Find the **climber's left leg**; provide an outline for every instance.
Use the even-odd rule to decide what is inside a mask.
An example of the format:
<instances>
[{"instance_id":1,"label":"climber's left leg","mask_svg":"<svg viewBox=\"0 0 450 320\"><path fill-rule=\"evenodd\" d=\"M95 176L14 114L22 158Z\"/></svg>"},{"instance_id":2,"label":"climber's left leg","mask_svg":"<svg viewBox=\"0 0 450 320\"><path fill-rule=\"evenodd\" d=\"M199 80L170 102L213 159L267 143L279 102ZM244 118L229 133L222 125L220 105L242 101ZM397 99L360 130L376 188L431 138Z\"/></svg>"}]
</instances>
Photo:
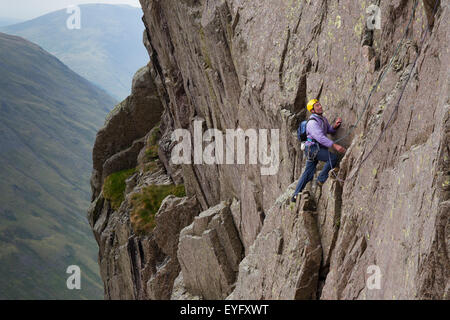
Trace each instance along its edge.
<instances>
[{"instance_id":1,"label":"climber's left leg","mask_svg":"<svg viewBox=\"0 0 450 320\"><path fill-rule=\"evenodd\" d=\"M337 158L336 154L330 152L328 149L324 148L320 148L319 153L318 151L317 158L318 160L326 162L322 170L319 175L317 180L322 183L323 183L327 180L329 171L336 166L337 162Z\"/></svg>"}]
</instances>

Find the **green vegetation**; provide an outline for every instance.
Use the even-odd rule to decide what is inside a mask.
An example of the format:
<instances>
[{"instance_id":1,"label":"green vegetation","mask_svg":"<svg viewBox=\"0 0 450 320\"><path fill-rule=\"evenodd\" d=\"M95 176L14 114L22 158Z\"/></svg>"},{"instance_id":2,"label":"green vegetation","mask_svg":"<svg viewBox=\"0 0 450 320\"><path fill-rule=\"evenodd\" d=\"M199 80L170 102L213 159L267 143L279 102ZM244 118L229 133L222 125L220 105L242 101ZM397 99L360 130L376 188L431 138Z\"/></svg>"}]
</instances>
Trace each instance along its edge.
<instances>
[{"instance_id":1,"label":"green vegetation","mask_svg":"<svg viewBox=\"0 0 450 320\"><path fill-rule=\"evenodd\" d=\"M159 126L157 124L150 132L147 142L147 147L145 153L146 156L144 160L143 168L143 172L148 172L152 173L157 171L159 167L158 146L158 141L161 135Z\"/></svg>"},{"instance_id":2,"label":"green vegetation","mask_svg":"<svg viewBox=\"0 0 450 320\"><path fill-rule=\"evenodd\" d=\"M174 195L178 197L182 197L185 196L185 190L184 185L151 185L142 189L141 193L135 194L131 198L133 210L132 210L130 218L134 231L139 234L150 232L155 226L155 216L160 207L163 200L169 195Z\"/></svg>"},{"instance_id":3,"label":"green vegetation","mask_svg":"<svg viewBox=\"0 0 450 320\"><path fill-rule=\"evenodd\" d=\"M151 161L143 165L143 172L148 172L153 173L157 171L159 167L158 165L158 161L156 159L155 161Z\"/></svg>"},{"instance_id":4,"label":"green vegetation","mask_svg":"<svg viewBox=\"0 0 450 320\"><path fill-rule=\"evenodd\" d=\"M292 213L293 212L295 208L295 205L292 201L289 205L289 209Z\"/></svg>"},{"instance_id":5,"label":"green vegetation","mask_svg":"<svg viewBox=\"0 0 450 320\"><path fill-rule=\"evenodd\" d=\"M338 228L340 227L340 217L338 217L337 219L336 217L335 223L335 227Z\"/></svg>"},{"instance_id":6,"label":"green vegetation","mask_svg":"<svg viewBox=\"0 0 450 320\"><path fill-rule=\"evenodd\" d=\"M114 99L75 73L53 56L35 45L21 38L0 33L0 181L0 299L103 299L103 287L97 261L98 247L85 215L90 203L90 188L89 181L92 170L92 151L96 133L102 126L106 115L115 103ZM82 271L82 290L67 290L66 283L67 278L66 269L71 264L79 265Z\"/></svg>"},{"instance_id":7,"label":"green vegetation","mask_svg":"<svg viewBox=\"0 0 450 320\"><path fill-rule=\"evenodd\" d=\"M127 179L136 172L136 168L128 169L117 172L110 175L106 178L103 187L103 194L105 199L109 200L113 209L116 210L120 207L121 204L124 200L124 193L126 186L125 180Z\"/></svg>"},{"instance_id":8,"label":"green vegetation","mask_svg":"<svg viewBox=\"0 0 450 320\"><path fill-rule=\"evenodd\" d=\"M160 130L158 126L153 128L148 138L147 146L148 144L148 146L145 152L147 157L147 161L152 161L158 159L158 143L157 143L160 136Z\"/></svg>"}]
</instances>

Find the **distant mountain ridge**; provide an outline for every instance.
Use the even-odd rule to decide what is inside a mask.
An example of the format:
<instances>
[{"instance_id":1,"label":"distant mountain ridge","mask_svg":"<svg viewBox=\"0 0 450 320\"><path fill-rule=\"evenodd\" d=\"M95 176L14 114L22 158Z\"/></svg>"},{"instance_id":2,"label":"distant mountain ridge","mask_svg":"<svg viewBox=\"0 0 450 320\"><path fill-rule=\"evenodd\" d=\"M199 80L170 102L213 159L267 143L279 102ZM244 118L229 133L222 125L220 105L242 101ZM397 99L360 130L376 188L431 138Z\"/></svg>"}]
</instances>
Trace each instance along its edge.
<instances>
[{"instance_id":1,"label":"distant mountain ridge","mask_svg":"<svg viewBox=\"0 0 450 320\"><path fill-rule=\"evenodd\" d=\"M104 89L118 100L122 100L130 94L132 78L136 70L146 64L149 59L146 49L142 44L142 35L145 28L141 20L142 10L128 5L88 4L79 5L81 28L72 30L67 28L67 21L72 13L68 13L66 9L56 11L25 22L5 27L0 27L0 32L20 36L39 45L44 49L54 55L77 73Z\"/></svg>"},{"instance_id":2,"label":"distant mountain ridge","mask_svg":"<svg viewBox=\"0 0 450 320\"><path fill-rule=\"evenodd\" d=\"M0 17L0 27L3 27L15 24L22 22L23 21L18 19L6 17Z\"/></svg>"},{"instance_id":3,"label":"distant mountain ridge","mask_svg":"<svg viewBox=\"0 0 450 320\"><path fill-rule=\"evenodd\" d=\"M97 262L97 247L85 216L85 211L89 205L90 193L89 175L92 166L91 153L96 131L101 127L107 114L116 102L108 94L74 72L56 58L37 45L19 37L0 33L0 245L0 299L102 299L103 295ZM81 290L67 290L66 285L66 268L70 265L77 265L82 269Z\"/></svg>"}]
</instances>

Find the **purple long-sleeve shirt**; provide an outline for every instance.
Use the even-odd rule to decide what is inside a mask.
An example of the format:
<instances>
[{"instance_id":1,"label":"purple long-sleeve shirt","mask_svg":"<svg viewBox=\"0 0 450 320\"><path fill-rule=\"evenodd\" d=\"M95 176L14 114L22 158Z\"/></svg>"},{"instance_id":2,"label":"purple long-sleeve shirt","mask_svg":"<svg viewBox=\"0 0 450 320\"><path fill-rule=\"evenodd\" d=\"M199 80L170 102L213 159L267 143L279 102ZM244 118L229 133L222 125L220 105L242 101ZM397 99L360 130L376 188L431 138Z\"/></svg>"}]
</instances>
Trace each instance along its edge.
<instances>
[{"instance_id":1,"label":"purple long-sleeve shirt","mask_svg":"<svg viewBox=\"0 0 450 320\"><path fill-rule=\"evenodd\" d=\"M337 131L331 126L326 118L322 116L316 114L312 114L310 118L314 118L317 120L308 121L306 129L307 134L307 138L312 139L316 141L321 145L329 148L333 145L333 141L328 138L327 135L328 133L333 134ZM310 141L306 141L304 145L310 145L314 143Z\"/></svg>"}]
</instances>

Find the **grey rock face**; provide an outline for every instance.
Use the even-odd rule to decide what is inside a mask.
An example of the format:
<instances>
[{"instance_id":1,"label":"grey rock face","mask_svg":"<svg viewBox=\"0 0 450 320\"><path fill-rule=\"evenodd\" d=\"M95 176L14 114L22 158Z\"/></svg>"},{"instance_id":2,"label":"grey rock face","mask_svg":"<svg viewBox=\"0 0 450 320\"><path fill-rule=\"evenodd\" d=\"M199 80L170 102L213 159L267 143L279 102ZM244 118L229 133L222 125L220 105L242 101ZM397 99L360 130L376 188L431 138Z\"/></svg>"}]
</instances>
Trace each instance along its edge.
<instances>
[{"instance_id":1,"label":"grey rock face","mask_svg":"<svg viewBox=\"0 0 450 320\"><path fill-rule=\"evenodd\" d=\"M139 281L134 267L118 272L112 265L121 266L139 261L117 251L126 244L130 248L140 246L122 241L113 246L117 259L104 260L105 284L112 297L130 297L155 298L192 299L196 298L275 299L445 299L449 296L450 244L448 221L450 192L449 155L450 134L449 97L448 4L441 4L435 17L429 15L430 0L417 9L408 33L389 69L390 61L408 24L413 2L380 3L386 26L371 33L369 42L366 38L364 13L366 8L358 2L292 2L217 0L213 1L141 0L146 28L143 39L153 62L149 72L164 111L161 116L159 150L160 173L132 178L126 194L155 181L183 181L188 197L195 197L202 215L181 232L179 240L167 237L164 232L150 237L133 237L143 243L144 261L148 275ZM261 176L261 164L223 165L173 165L169 159L174 144L169 137L174 129L183 128L193 133L193 120L204 119L203 129L279 129L279 168L275 175ZM307 116L304 106L309 98L319 98L330 121L340 115L344 122L336 137L347 150L339 165L338 177L343 183L329 179L319 191L306 193L295 207L286 203L305 164L295 133L298 123ZM146 117L134 111L109 119L110 134L102 133L94 153L93 197L91 220L95 231L111 224L110 234L123 233L121 224L113 221L126 221L127 212L125 206L116 212L107 211L108 205L99 195L103 166L110 157L128 148L151 129L135 134L127 120ZM377 266L381 273L380 289L368 289L369 266ZM158 223L163 231L176 235L179 225ZM433 28L420 49L424 26L433 21ZM102 248L100 256L109 255L100 231L95 234ZM385 70L382 84L372 93L366 109L365 104L373 86Z\"/></svg>"},{"instance_id":2,"label":"grey rock face","mask_svg":"<svg viewBox=\"0 0 450 320\"><path fill-rule=\"evenodd\" d=\"M342 187L338 181L329 181L322 188L317 210L317 221L319 234L322 250L322 261L320 274L322 279L325 278L329 270L331 254L335 247L340 225L342 202L341 195L342 197ZM316 199L317 197L317 191L316 193Z\"/></svg>"},{"instance_id":3,"label":"grey rock face","mask_svg":"<svg viewBox=\"0 0 450 320\"><path fill-rule=\"evenodd\" d=\"M205 128L280 128L280 168L276 176L261 177L258 166L185 166L183 173L189 192L197 194L203 209L216 205L221 200L236 198L240 203L240 210L233 216L247 255L257 236L265 227L269 209L290 183L299 177L304 163L293 133L308 99L318 97L325 107L325 114L330 120L339 115L345 120L337 138L342 137L341 144L350 148L341 163L340 178L346 179L341 192L327 182L318 204L318 226L323 248L322 285L321 297L347 299L444 297L447 289L449 264L448 255L447 213L442 213L449 194L440 186L448 173L448 143L446 139L448 106L448 70L449 55L446 38L448 31L448 6L441 4L426 42L427 49L421 51L415 70L395 113L396 104L414 61L424 30L421 26L430 23L429 0L424 11L418 7L408 36L379 89L373 93L367 110L363 109L372 86L387 66L408 23L413 2L380 3L386 27L373 32L369 47L361 47L364 34L364 9L358 2L346 1L335 4L322 1L310 2L200 1L158 1L142 0L150 54L158 60L160 82L170 101L166 106L173 118L174 127L190 128L194 115L206 118ZM365 285L369 265L377 265L383 273L381 290L368 290ZM351 128L361 114L363 118L355 129ZM361 163L374 146L374 152ZM429 274L439 275L438 280Z\"/></svg>"},{"instance_id":4,"label":"grey rock face","mask_svg":"<svg viewBox=\"0 0 450 320\"><path fill-rule=\"evenodd\" d=\"M155 217L156 221L156 226L154 230L155 239L158 245L165 254L176 259L177 254L179 238L175 235L179 235L182 229L190 224L199 213L200 209L195 198L179 198L172 196L168 196L162 203L160 209Z\"/></svg>"},{"instance_id":5,"label":"grey rock face","mask_svg":"<svg viewBox=\"0 0 450 320\"><path fill-rule=\"evenodd\" d=\"M181 231L178 249L178 259L181 266L183 281L184 285L189 293L200 296L206 299L223 299L230 293L236 278L239 263L243 255L243 248L234 225L229 205L222 202L216 206L209 209L201 213L194 219L193 223Z\"/></svg>"},{"instance_id":6,"label":"grey rock face","mask_svg":"<svg viewBox=\"0 0 450 320\"><path fill-rule=\"evenodd\" d=\"M198 214L200 210L195 197L178 198L173 196L168 196L163 202L156 216L158 225L150 235L135 235L131 226L129 216L130 207L127 200L134 193L130 193L117 211L113 211L110 207L109 202L104 200L101 194L91 207L88 216L99 246L99 261L102 278L105 286L105 298L110 299L170 299L173 283L180 271L175 249L177 245L180 230L192 222L194 216Z\"/></svg>"},{"instance_id":7,"label":"grey rock face","mask_svg":"<svg viewBox=\"0 0 450 320\"><path fill-rule=\"evenodd\" d=\"M106 118L104 127L100 129L97 135L93 150L93 171L91 180L92 196L92 201L99 195L102 184L107 175L117 170L132 168L136 165L136 156L142 146L139 139L145 136L160 120L163 108L154 82L150 74L152 66L148 65L140 69L134 76L131 95L115 107Z\"/></svg>"},{"instance_id":8,"label":"grey rock face","mask_svg":"<svg viewBox=\"0 0 450 320\"><path fill-rule=\"evenodd\" d=\"M155 217L157 225L153 231L147 234L136 234L131 224L130 215L133 210L131 198L150 185L164 185L173 184L173 180L159 159L154 159L155 146L160 138L159 131L155 125L161 120L162 106L155 86L151 76L151 66L146 66L138 71L134 77L132 94L112 111L106 120L105 125L98 133L93 153L94 162L98 165L94 169L91 180L94 200L88 212L88 218L99 246L99 260L101 275L104 283L106 299L170 299L174 281L180 272L180 268L176 255L180 230L191 223L193 219L201 210L195 196L180 198L169 196L163 201ZM105 178L112 173L128 168L136 168L136 172L125 180L124 200L118 209L114 210L109 201L103 197L102 187Z\"/></svg>"},{"instance_id":9,"label":"grey rock face","mask_svg":"<svg viewBox=\"0 0 450 320\"><path fill-rule=\"evenodd\" d=\"M256 164L218 166L204 165L182 165L183 178L188 194L195 194L204 210L232 197L240 199L241 210L240 231L246 252L261 229L264 218L264 212L268 210L276 198L292 181L299 173L301 157L295 136L291 134L297 124L297 117L292 114L296 93L291 93L292 101L283 101L281 109L278 101L262 101L260 95L265 78L263 69L258 71L247 69L249 61L260 62L260 57L249 56L250 42L253 35L247 34L248 28L240 24L241 10L247 10L227 1L141 1L144 13L144 21L147 27L147 48L157 71L155 82L163 99L165 110L162 127L168 128L167 134L174 128L188 129L193 135L193 120L204 119L204 129L215 128L220 130L241 128L245 130L251 128L280 129L280 157L284 164L274 176L261 176L261 166ZM266 97L274 98L275 91L271 90ZM253 4L249 4L248 10L254 10ZM263 37L268 34L264 32L259 35ZM272 85L271 79L265 83ZM274 11L270 6L266 10ZM168 162L162 159L163 164ZM252 79L248 78L251 73Z\"/></svg>"},{"instance_id":10,"label":"grey rock face","mask_svg":"<svg viewBox=\"0 0 450 320\"><path fill-rule=\"evenodd\" d=\"M179 276L175 279L173 288L172 293L171 300L201 300L201 297L192 295L185 287L182 273L180 272Z\"/></svg>"},{"instance_id":11,"label":"grey rock face","mask_svg":"<svg viewBox=\"0 0 450 320\"><path fill-rule=\"evenodd\" d=\"M295 184L277 199L274 205L269 211L261 231L245 257L239 267L239 274L236 284L236 288L227 299L249 299L253 300L268 299L315 299L322 256L322 251L315 213L309 210L313 204L309 194L303 195L301 200L295 206L290 200Z\"/></svg>"},{"instance_id":12,"label":"grey rock face","mask_svg":"<svg viewBox=\"0 0 450 320\"><path fill-rule=\"evenodd\" d=\"M108 175L121 170L132 168L137 166L137 156L145 145L144 138L142 138L134 141L130 147L115 154L110 157L104 162L102 172L102 181L104 181Z\"/></svg>"}]
</instances>

